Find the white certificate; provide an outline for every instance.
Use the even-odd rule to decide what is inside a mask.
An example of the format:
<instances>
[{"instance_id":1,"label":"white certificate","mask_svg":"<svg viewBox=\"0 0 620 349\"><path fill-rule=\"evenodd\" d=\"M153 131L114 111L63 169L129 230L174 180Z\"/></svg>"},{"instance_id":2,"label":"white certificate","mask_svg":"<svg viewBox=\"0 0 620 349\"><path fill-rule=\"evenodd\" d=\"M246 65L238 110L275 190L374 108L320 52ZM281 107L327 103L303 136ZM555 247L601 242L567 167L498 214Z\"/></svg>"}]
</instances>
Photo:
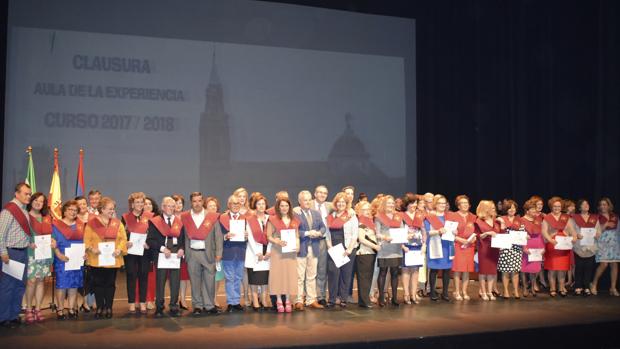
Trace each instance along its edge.
<instances>
[{"instance_id":1,"label":"white certificate","mask_svg":"<svg viewBox=\"0 0 620 349\"><path fill-rule=\"evenodd\" d=\"M113 266L116 264L116 260L113 255L115 248L115 242L98 242L98 248L100 253L98 256L98 263L99 267L109 266Z\"/></svg>"},{"instance_id":2,"label":"white certificate","mask_svg":"<svg viewBox=\"0 0 620 349\"><path fill-rule=\"evenodd\" d=\"M439 259L443 258L443 250L441 238L437 235L435 235L430 237L429 242L429 259Z\"/></svg>"},{"instance_id":3,"label":"white certificate","mask_svg":"<svg viewBox=\"0 0 620 349\"><path fill-rule=\"evenodd\" d=\"M132 247L127 250L127 253L132 255L143 256L144 254L144 244L146 241L147 234L143 234L135 233L131 232L129 241L132 242Z\"/></svg>"},{"instance_id":4,"label":"white certificate","mask_svg":"<svg viewBox=\"0 0 620 349\"><path fill-rule=\"evenodd\" d=\"M51 241L51 235L38 235L34 237L34 242L36 246L34 250L34 254L35 260L44 260L52 258Z\"/></svg>"},{"instance_id":5,"label":"white certificate","mask_svg":"<svg viewBox=\"0 0 620 349\"><path fill-rule=\"evenodd\" d=\"M580 231L581 236L582 234L582 238L580 241L580 245L585 246L591 246L595 245L595 242L594 237L596 232L596 228L581 228Z\"/></svg>"},{"instance_id":6,"label":"white certificate","mask_svg":"<svg viewBox=\"0 0 620 349\"><path fill-rule=\"evenodd\" d=\"M253 268L252 268L254 272L261 271L269 271L270 267L270 260L262 260L258 261L258 257L256 257L257 259L256 263L255 263Z\"/></svg>"},{"instance_id":7,"label":"white certificate","mask_svg":"<svg viewBox=\"0 0 620 349\"><path fill-rule=\"evenodd\" d=\"M65 271L78 270L84 265L85 245L82 243L72 243L70 247L64 249L64 255L70 259L65 263Z\"/></svg>"},{"instance_id":8,"label":"white certificate","mask_svg":"<svg viewBox=\"0 0 620 349\"><path fill-rule=\"evenodd\" d=\"M245 240L245 220L230 220L230 233L232 236L229 241L238 242L244 242Z\"/></svg>"},{"instance_id":9,"label":"white certificate","mask_svg":"<svg viewBox=\"0 0 620 349\"><path fill-rule=\"evenodd\" d=\"M523 231L509 230L509 234L512 238L512 244L516 245L523 246L527 245L527 232Z\"/></svg>"},{"instance_id":10,"label":"white certificate","mask_svg":"<svg viewBox=\"0 0 620 349\"><path fill-rule=\"evenodd\" d=\"M529 249L528 262L542 262L543 260L544 249Z\"/></svg>"},{"instance_id":11,"label":"white certificate","mask_svg":"<svg viewBox=\"0 0 620 349\"><path fill-rule=\"evenodd\" d=\"M338 268L339 268L344 265L350 261L350 259L345 253L344 245L341 243L337 244L339 245L334 246L329 249L328 250L329 255L336 266Z\"/></svg>"},{"instance_id":12,"label":"white certificate","mask_svg":"<svg viewBox=\"0 0 620 349\"><path fill-rule=\"evenodd\" d=\"M572 241L572 237L568 236L555 236L555 241L556 239L557 243L554 248L557 250L571 250L573 247Z\"/></svg>"},{"instance_id":13,"label":"white certificate","mask_svg":"<svg viewBox=\"0 0 620 349\"><path fill-rule=\"evenodd\" d=\"M284 229L280 231L281 235L281 240L286 242L286 246L282 247L282 253L286 253L295 252L297 248L297 243L296 230L294 229Z\"/></svg>"},{"instance_id":14,"label":"white certificate","mask_svg":"<svg viewBox=\"0 0 620 349\"><path fill-rule=\"evenodd\" d=\"M421 250L409 250L409 251L405 253L405 257L404 260L405 266L422 266L424 263L425 257Z\"/></svg>"},{"instance_id":15,"label":"white certificate","mask_svg":"<svg viewBox=\"0 0 620 349\"><path fill-rule=\"evenodd\" d=\"M494 237L492 237L491 244L491 248L510 249L512 246L512 238L510 234L498 234Z\"/></svg>"},{"instance_id":16,"label":"white certificate","mask_svg":"<svg viewBox=\"0 0 620 349\"><path fill-rule=\"evenodd\" d=\"M203 250L206 248L205 241L206 240L196 240L192 239L191 241L190 239L190 248L192 249L199 250Z\"/></svg>"},{"instance_id":17,"label":"white certificate","mask_svg":"<svg viewBox=\"0 0 620 349\"><path fill-rule=\"evenodd\" d=\"M157 268L160 269L180 269L180 265L181 259L179 258L178 257L176 253L171 253L169 258L166 258L164 253L159 253Z\"/></svg>"},{"instance_id":18,"label":"white certificate","mask_svg":"<svg viewBox=\"0 0 620 349\"><path fill-rule=\"evenodd\" d=\"M9 262L10 263L6 264L2 262L2 272L19 280L23 280L24 274L25 264L17 261L11 260L9 258Z\"/></svg>"},{"instance_id":19,"label":"white certificate","mask_svg":"<svg viewBox=\"0 0 620 349\"><path fill-rule=\"evenodd\" d=\"M389 231L389 235L392 239L389 243L396 244L407 243L408 241L408 229L406 228L390 228Z\"/></svg>"},{"instance_id":20,"label":"white certificate","mask_svg":"<svg viewBox=\"0 0 620 349\"><path fill-rule=\"evenodd\" d=\"M447 232L441 235L442 240L449 241L453 241L455 240L455 236L458 226L458 222L446 220L444 224L444 228Z\"/></svg>"}]
</instances>

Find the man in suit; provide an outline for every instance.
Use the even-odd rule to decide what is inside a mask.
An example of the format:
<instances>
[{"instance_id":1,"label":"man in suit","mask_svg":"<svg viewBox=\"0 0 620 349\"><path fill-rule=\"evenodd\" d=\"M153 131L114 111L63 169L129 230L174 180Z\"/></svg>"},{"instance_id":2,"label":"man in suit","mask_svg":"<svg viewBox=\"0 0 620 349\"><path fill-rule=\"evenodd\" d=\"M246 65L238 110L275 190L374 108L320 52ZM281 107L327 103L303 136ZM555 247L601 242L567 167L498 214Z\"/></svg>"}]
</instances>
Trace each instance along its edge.
<instances>
[{"instance_id":1,"label":"man in suit","mask_svg":"<svg viewBox=\"0 0 620 349\"><path fill-rule=\"evenodd\" d=\"M317 264L317 275L316 279L317 287L317 295L318 303L323 306L326 306L327 272L327 244L324 236L319 239L319 252ZM314 209L320 213L324 226L326 226L326 217L332 210L332 203L327 202L328 190L325 185L319 185L315 188L314 199L312 203Z\"/></svg>"},{"instance_id":2,"label":"man in suit","mask_svg":"<svg viewBox=\"0 0 620 349\"><path fill-rule=\"evenodd\" d=\"M309 191L305 190L298 193L299 208L293 211L300 223L299 229L300 241L300 247L297 258L297 266L298 286L297 299L295 305L295 309L299 311L304 311L304 289L306 294L305 305L312 308L319 309L324 307L317 302L317 292L316 281L320 239L325 236L326 227L321 216L320 212L312 208L312 196Z\"/></svg>"},{"instance_id":3,"label":"man in suit","mask_svg":"<svg viewBox=\"0 0 620 349\"><path fill-rule=\"evenodd\" d=\"M220 313L215 306L215 285L216 263L221 260L223 251L223 239L217 213L207 213L204 207L203 195L199 192L190 193L191 210L184 212L181 216L181 220L185 229L186 236L185 243L186 259L191 283L193 315L198 316L203 313L212 314Z\"/></svg>"},{"instance_id":4,"label":"man in suit","mask_svg":"<svg viewBox=\"0 0 620 349\"><path fill-rule=\"evenodd\" d=\"M160 258L173 258L172 254L176 253L178 258L183 258L185 245L185 233L181 219L174 215L176 203L173 198L168 196L163 198L161 205L162 214L154 217L149 222L149 226L147 236L147 243L153 254L153 259L156 267ZM171 316L178 316L179 312L179 307L177 303L179 297L180 277L180 269L164 269L156 268L156 308L155 317L163 317L165 289L165 284L169 274L169 279L170 299L169 310Z\"/></svg>"}]
</instances>

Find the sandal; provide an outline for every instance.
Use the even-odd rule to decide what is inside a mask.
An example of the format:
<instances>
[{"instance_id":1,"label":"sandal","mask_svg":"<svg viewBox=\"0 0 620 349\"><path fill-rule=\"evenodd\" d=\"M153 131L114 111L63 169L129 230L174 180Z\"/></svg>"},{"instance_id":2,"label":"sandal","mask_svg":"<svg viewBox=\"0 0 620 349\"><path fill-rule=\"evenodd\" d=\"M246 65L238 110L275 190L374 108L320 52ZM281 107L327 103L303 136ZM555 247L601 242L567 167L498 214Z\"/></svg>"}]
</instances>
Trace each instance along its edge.
<instances>
[{"instance_id":1,"label":"sandal","mask_svg":"<svg viewBox=\"0 0 620 349\"><path fill-rule=\"evenodd\" d=\"M292 312L292 308L291 303L288 299L285 304L285 311L286 313L290 313Z\"/></svg>"},{"instance_id":2,"label":"sandal","mask_svg":"<svg viewBox=\"0 0 620 349\"><path fill-rule=\"evenodd\" d=\"M66 319L66 315L65 315L63 310L57 310L56 313L57 315L57 319L60 320L64 320Z\"/></svg>"},{"instance_id":3,"label":"sandal","mask_svg":"<svg viewBox=\"0 0 620 349\"><path fill-rule=\"evenodd\" d=\"M281 300L278 300L277 303L277 312L280 313L284 313L285 311L285 309Z\"/></svg>"},{"instance_id":4,"label":"sandal","mask_svg":"<svg viewBox=\"0 0 620 349\"><path fill-rule=\"evenodd\" d=\"M129 308L128 312L131 314L135 314L136 312L136 310L135 303L131 303L129 306Z\"/></svg>"},{"instance_id":5,"label":"sandal","mask_svg":"<svg viewBox=\"0 0 620 349\"><path fill-rule=\"evenodd\" d=\"M596 295L598 294L597 289L597 288L592 282L590 285L590 290L592 295Z\"/></svg>"},{"instance_id":6,"label":"sandal","mask_svg":"<svg viewBox=\"0 0 620 349\"><path fill-rule=\"evenodd\" d=\"M550 293L549 293L551 297L555 297L557 296L557 292L555 291L550 291Z\"/></svg>"},{"instance_id":7,"label":"sandal","mask_svg":"<svg viewBox=\"0 0 620 349\"><path fill-rule=\"evenodd\" d=\"M404 303L408 305L411 305L411 299L410 301L411 297L408 295L404 295Z\"/></svg>"},{"instance_id":8,"label":"sandal","mask_svg":"<svg viewBox=\"0 0 620 349\"><path fill-rule=\"evenodd\" d=\"M33 310L34 312L35 321L39 322L43 322L45 319L45 317L41 314L41 310L39 309L35 309L37 310Z\"/></svg>"},{"instance_id":9,"label":"sandal","mask_svg":"<svg viewBox=\"0 0 620 349\"><path fill-rule=\"evenodd\" d=\"M34 309L25 309L25 320L26 324L32 324L36 321L34 313Z\"/></svg>"},{"instance_id":10,"label":"sandal","mask_svg":"<svg viewBox=\"0 0 620 349\"><path fill-rule=\"evenodd\" d=\"M620 293L616 290L618 289L612 288L614 289L610 289L610 295L617 297L619 297L620 295Z\"/></svg>"}]
</instances>

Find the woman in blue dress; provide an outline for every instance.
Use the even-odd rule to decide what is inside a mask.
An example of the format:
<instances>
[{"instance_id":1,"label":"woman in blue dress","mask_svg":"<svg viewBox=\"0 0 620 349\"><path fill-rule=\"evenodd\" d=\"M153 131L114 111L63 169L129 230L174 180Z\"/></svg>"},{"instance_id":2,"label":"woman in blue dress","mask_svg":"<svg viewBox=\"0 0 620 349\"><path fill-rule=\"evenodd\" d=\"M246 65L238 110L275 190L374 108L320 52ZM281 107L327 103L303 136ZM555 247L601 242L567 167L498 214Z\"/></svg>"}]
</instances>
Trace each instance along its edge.
<instances>
[{"instance_id":1,"label":"woman in blue dress","mask_svg":"<svg viewBox=\"0 0 620 349\"><path fill-rule=\"evenodd\" d=\"M57 219L53 221L52 232L52 238L56 241L56 245L54 261L54 268L56 276L56 295L58 308L57 311L57 318L63 321L66 317L64 310L65 299L67 299L68 307L68 317L71 319L77 319L77 294L78 288L83 287L83 266L77 270L65 270L65 263L70 260L65 254L65 249L70 247L75 244L83 244L83 224L77 224L78 204L75 200L70 200L63 204L61 210L61 219Z\"/></svg>"},{"instance_id":2,"label":"woman in blue dress","mask_svg":"<svg viewBox=\"0 0 620 349\"><path fill-rule=\"evenodd\" d=\"M424 220L424 227L426 231L427 241L427 266L430 270L429 280L431 295L431 300L436 301L439 299L435 287L438 274L440 270L443 271L442 280L443 289L441 298L446 301L450 301L448 290L450 279L450 271L452 267L452 261L454 254L454 245L452 241L442 240L440 236L447 232L444 227L447 204L447 199L442 195L436 195L433 201L434 213L429 213Z\"/></svg>"}]
</instances>

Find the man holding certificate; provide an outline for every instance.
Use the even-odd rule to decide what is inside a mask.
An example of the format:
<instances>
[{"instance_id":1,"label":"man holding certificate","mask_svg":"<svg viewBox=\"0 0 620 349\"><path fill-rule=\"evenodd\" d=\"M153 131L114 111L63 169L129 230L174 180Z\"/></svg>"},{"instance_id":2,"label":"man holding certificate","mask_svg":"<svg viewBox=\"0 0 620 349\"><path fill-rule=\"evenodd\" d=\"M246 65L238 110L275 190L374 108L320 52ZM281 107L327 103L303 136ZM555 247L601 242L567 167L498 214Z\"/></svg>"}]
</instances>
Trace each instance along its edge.
<instances>
[{"instance_id":1,"label":"man holding certificate","mask_svg":"<svg viewBox=\"0 0 620 349\"><path fill-rule=\"evenodd\" d=\"M22 182L15 187L15 198L9 202L0 213L0 255L2 259L2 269L8 268L11 261L20 263L24 265L24 270L27 270L27 248L29 244L31 233L29 223L28 214L24 207L29 203L32 192L29 185ZM0 276L0 323L5 326L10 327L14 327L20 324L19 316L21 309L21 304L25 289L26 272L23 272L21 278L15 278L8 275L4 275Z\"/></svg>"},{"instance_id":2,"label":"man holding certificate","mask_svg":"<svg viewBox=\"0 0 620 349\"><path fill-rule=\"evenodd\" d=\"M127 289L129 308L129 313L136 313L136 279L139 284L139 291L140 313L147 314L146 300L147 296L148 273L150 269L151 257L148 244L146 244L146 240L148 228L148 221L153 216L151 212L144 212L145 198L145 194L141 192L135 192L129 195L128 200L130 211L123 214L121 220L125 228L127 235L127 254L125 257L125 265L127 281Z\"/></svg>"},{"instance_id":3,"label":"man holding certificate","mask_svg":"<svg viewBox=\"0 0 620 349\"><path fill-rule=\"evenodd\" d=\"M557 288L556 286L559 282L559 292L562 297L566 297L567 293L565 286L566 273L570 268L570 259L571 249L560 249L556 248L560 240L567 237L571 237L573 242L577 239L573 226L569 222L570 217L562 212L563 200L559 197L552 197L548 202L551 213L546 215L542 223L542 234L546 242L545 253L544 268L548 271L548 275L550 286L550 296L554 298L557 294Z\"/></svg>"},{"instance_id":4,"label":"man holding certificate","mask_svg":"<svg viewBox=\"0 0 620 349\"><path fill-rule=\"evenodd\" d=\"M244 311L244 307L240 304L241 290L245 269L244 265L245 259L247 235L246 226L246 217L240 211L242 206L238 196L232 195L228 198L227 204L228 210L219 217L220 230L224 240L223 245L222 262L222 266L226 280L225 287L228 306L227 312L240 311Z\"/></svg>"},{"instance_id":5,"label":"man holding certificate","mask_svg":"<svg viewBox=\"0 0 620 349\"><path fill-rule=\"evenodd\" d=\"M215 303L216 290L215 285L216 263L222 259L223 247L223 238L218 221L219 215L212 212L208 214L204 206L203 195L199 192L190 193L191 210L182 213L181 218L186 234L185 245L186 257L191 284L193 314L197 316L203 313L216 314L218 313Z\"/></svg>"},{"instance_id":6,"label":"man holding certificate","mask_svg":"<svg viewBox=\"0 0 620 349\"><path fill-rule=\"evenodd\" d=\"M123 255L127 254L127 236L123 225L120 220L114 218L115 208L116 202L108 197L104 197L99 201L98 215L90 219L85 228L84 235L84 242L88 259L88 263L92 269L93 285L96 300L97 308L96 318L100 319L104 317L108 319L112 317L112 310L115 291L116 274L119 268L124 265Z\"/></svg>"},{"instance_id":7,"label":"man holding certificate","mask_svg":"<svg viewBox=\"0 0 620 349\"><path fill-rule=\"evenodd\" d=\"M149 222L149 226L147 236L147 243L153 253L153 257L156 268L156 308L155 317L163 317L165 286L169 274L169 283L170 297L169 310L171 316L178 316L179 310L178 304L180 280L180 259L184 257L185 239L185 233L183 225L180 218L176 217L174 213L176 205L175 201L171 196L167 196L162 199L161 209L163 213L152 218Z\"/></svg>"}]
</instances>

